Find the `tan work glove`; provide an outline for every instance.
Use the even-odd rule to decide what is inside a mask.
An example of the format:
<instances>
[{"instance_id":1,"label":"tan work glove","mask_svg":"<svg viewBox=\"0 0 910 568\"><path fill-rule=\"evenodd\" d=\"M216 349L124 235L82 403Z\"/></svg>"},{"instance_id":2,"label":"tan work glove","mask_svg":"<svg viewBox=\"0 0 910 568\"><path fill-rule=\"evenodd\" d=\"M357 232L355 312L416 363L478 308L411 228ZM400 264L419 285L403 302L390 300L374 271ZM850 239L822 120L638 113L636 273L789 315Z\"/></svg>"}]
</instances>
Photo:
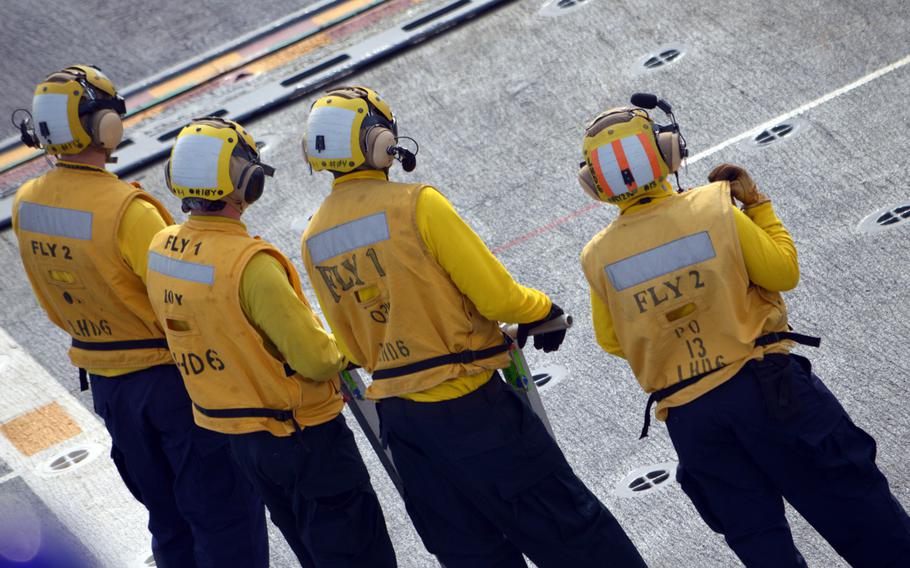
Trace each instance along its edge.
<instances>
[{"instance_id":1,"label":"tan work glove","mask_svg":"<svg viewBox=\"0 0 910 568\"><path fill-rule=\"evenodd\" d=\"M730 181L731 196L743 204L743 208L745 209L770 201L769 197L758 191L757 187L746 170L738 166L725 163L714 168L708 175L709 182L724 181Z\"/></svg>"}]
</instances>

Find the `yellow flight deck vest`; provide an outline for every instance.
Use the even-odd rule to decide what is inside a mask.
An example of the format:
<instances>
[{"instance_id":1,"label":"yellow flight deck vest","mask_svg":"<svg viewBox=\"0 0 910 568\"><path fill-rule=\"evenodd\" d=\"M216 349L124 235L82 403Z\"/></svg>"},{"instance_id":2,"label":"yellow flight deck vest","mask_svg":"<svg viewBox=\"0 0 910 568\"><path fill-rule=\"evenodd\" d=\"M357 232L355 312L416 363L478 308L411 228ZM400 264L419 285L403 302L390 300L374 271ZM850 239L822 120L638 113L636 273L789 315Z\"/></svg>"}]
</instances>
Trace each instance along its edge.
<instances>
[{"instance_id":1,"label":"yellow flight deck vest","mask_svg":"<svg viewBox=\"0 0 910 568\"><path fill-rule=\"evenodd\" d=\"M788 330L786 308L779 293L771 292L750 283L742 254L733 214L728 182L719 182L664 199L640 210L622 214L587 244L582 253L582 266L593 289L609 306L617 338L636 377L645 392L651 393L704 373L711 374L660 402L657 417L665 420L667 407L683 405L733 377L749 359L760 358L767 348L755 346L755 340L764 334ZM770 348L777 351L789 349L790 341Z\"/></svg>"},{"instance_id":2,"label":"yellow flight deck vest","mask_svg":"<svg viewBox=\"0 0 910 568\"><path fill-rule=\"evenodd\" d=\"M242 276L247 263L257 252L269 253L284 266L291 284L302 302L306 303L296 270L280 252L268 243L248 235L242 226L229 223L207 224L191 219L182 225L169 227L155 235L149 251L148 292L157 317L166 330L168 343L194 405L194 416L197 424L208 429L229 434L239 434L265 430L277 436L288 436L300 427L325 423L339 414L343 405L336 379L320 383L299 375L268 350L263 337L245 316L239 299Z\"/></svg>"},{"instance_id":3,"label":"yellow flight deck vest","mask_svg":"<svg viewBox=\"0 0 910 568\"><path fill-rule=\"evenodd\" d=\"M31 284L53 323L71 335L72 343L69 353L72 363L82 369L118 369L141 368L172 363L164 337L149 303L144 284L122 257L117 240L121 219L132 200L141 199L153 204L167 223L173 222L169 213L150 195L106 171L88 166L59 164L55 169L23 185L17 192L13 207L21 257Z\"/></svg>"},{"instance_id":4,"label":"yellow flight deck vest","mask_svg":"<svg viewBox=\"0 0 910 568\"><path fill-rule=\"evenodd\" d=\"M402 184L373 179L354 179L337 184L310 221L303 236L303 256L307 270L327 319L337 337L350 349L354 359L374 376L366 396L378 399L426 390L447 380L507 366L509 359L498 323L486 319L457 287L426 247L417 227L416 208L418 197L425 186L418 184Z\"/></svg>"}]
</instances>

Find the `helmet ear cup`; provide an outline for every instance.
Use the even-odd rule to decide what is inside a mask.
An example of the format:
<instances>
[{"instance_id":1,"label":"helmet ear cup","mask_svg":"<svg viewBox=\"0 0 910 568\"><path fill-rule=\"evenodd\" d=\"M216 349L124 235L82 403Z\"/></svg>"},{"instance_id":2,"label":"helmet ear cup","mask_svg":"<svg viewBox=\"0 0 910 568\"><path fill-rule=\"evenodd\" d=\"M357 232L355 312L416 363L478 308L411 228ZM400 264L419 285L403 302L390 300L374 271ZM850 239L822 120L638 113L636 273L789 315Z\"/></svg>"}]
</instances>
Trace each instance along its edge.
<instances>
[{"instance_id":1,"label":"helmet ear cup","mask_svg":"<svg viewBox=\"0 0 910 568\"><path fill-rule=\"evenodd\" d=\"M669 169L669 173L675 173L680 166L682 157L680 136L678 132L660 132L656 134L657 145L661 156Z\"/></svg>"},{"instance_id":2,"label":"helmet ear cup","mask_svg":"<svg viewBox=\"0 0 910 568\"><path fill-rule=\"evenodd\" d=\"M380 126L375 126L366 131L366 137L364 153L366 166L377 169L385 169L390 167L394 161L394 155L388 153L388 148L396 145L396 138L392 131L387 128Z\"/></svg>"},{"instance_id":3,"label":"helmet ear cup","mask_svg":"<svg viewBox=\"0 0 910 568\"><path fill-rule=\"evenodd\" d=\"M164 163L164 177L166 186L173 194L173 191L170 174L170 158Z\"/></svg>"},{"instance_id":4,"label":"helmet ear cup","mask_svg":"<svg viewBox=\"0 0 910 568\"><path fill-rule=\"evenodd\" d=\"M249 205L258 200L263 194L265 182L265 174L263 168L254 162L249 162L241 173L238 185L238 189L243 196L244 202Z\"/></svg>"},{"instance_id":5,"label":"helmet ear cup","mask_svg":"<svg viewBox=\"0 0 910 568\"><path fill-rule=\"evenodd\" d=\"M100 146L105 149L110 150L115 150L123 138L123 124L121 118L115 111L108 109L103 109L92 114L90 121L90 130L93 144Z\"/></svg>"},{"instance_id":6,"label":"helmet ear cup","mask_svg":"<svg viewBox=\"0 0 910 568\"><path fill-rule=\"evenodd\" d=\"M588 164L583 163L578 173L578 180L582 188L589 196L598 201L602 201L603 200L600 194L598 193L592 173Z\"/></svg>"}]
</instances>

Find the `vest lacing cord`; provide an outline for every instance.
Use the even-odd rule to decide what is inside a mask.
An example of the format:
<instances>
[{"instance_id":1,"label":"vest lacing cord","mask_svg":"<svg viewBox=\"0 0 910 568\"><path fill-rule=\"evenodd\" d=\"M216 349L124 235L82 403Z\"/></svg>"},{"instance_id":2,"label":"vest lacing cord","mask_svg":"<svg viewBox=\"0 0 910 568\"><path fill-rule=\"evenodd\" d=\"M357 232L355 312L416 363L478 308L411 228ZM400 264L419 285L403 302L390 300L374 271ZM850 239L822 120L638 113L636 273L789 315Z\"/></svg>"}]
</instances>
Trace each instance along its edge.
<instances>
[{"instance_id":1,"label":"vest lacing cord","mask_svg":"<svg viewBox=\"0 0 910 568\"><path fill-rule=\"evenodd\" d=\"M402 366L388 369L377 370L372 373L373 380L388 379L419 372L436 367L452 364L459 364L466 365L476 361L486 359L505 352L509 349L509 341L505 343L481 350L467 350L426 359Z\"/></svg>"},{"instance_id":2,"label":"vest lacing cord","mask_svg":"<svg viewBox=\"0 0 910 568\"><path fill-rule=\"evenodd\" d=\"M159 338L135 340L128 340L105 342L85 342L71 337L71 343L72 347L90 351L108 351L155 348L168 349L168 345L165 338ZM79 375L80 393L89 389L88 374L85 368L79 368Z\"/></svg>"},{"instance_id":3,"label":"vest lacing cord","mask_svg":"<svg viewBox=\"0 0 910 568\"><path fill-rule=\"evenodd\" d=\"M639 440L648 436L651 420L651 409L654 403L658 402L694 384L709 375L721 369L716 369L692 377L651 393L647 399L643 426ZM820 347L820 338L787 331L789 332L773 332L759 337L754 341L755 346L765 346L785 340L790 340L803 345L814 347Z\"/></svg>"},{"instance_id":4,"label":"vest lacing cord","mask_svg":"<svg viewBox=\"0 0 910 568\"><path fill-rule=\"evenodd\" d=\"M222 409L206 409L193 402L193 406L202 414L208 417L215 418L270 418L280 422L284 422L291 421L297 435L302 435L302 430L297 422L294 418L293 410L284 410L265 408L244 408Z\"/></svg>"}]
</instances>

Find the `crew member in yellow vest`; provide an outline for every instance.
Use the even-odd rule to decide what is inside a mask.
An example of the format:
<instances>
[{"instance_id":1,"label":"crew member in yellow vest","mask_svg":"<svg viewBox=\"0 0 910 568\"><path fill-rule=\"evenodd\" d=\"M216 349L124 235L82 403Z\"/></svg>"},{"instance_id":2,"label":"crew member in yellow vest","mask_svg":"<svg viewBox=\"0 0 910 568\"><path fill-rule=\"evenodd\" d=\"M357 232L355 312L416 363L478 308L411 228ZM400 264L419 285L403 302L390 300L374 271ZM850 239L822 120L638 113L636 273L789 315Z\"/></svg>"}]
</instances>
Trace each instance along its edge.
<instances>
[{"instance_id":1,"label":"crew member in yellow vest","mask_svg":"<svg viewBox=\"0 0 910 568\"><path fill-rule=\"evenodd\" d=\"M95 411L104 421L112 439L111 457L129 490L148 510L153 553L159 567L268 566L268 544L263 504L231 458L227 438L197 427L193 421L190 400L148 300L145 283L148 247L155 233L174 222L167 210L136 183L125 183L104 168L122 138L125 105L109 79L95 67L77 64L50 75L35 91L33 106L34 131L24 128L29 143L60 157L51 171L21 186L13 205L13 226L18 238L22 260L36 297L52 322L71 336L70 360L79 368L84 391L90 378Z\"/></svg>"},{"instance_id":2,"label":"crew member in yellow vest","mask_svg":"<svg viewBox=\"0 0 910 568\"><path fill-rule=\"evenodd\" d=\"M811 371L809 360L789 352L794 342L817 346L818 339L790 332L782 292L796 287L799 277L797 255L790 235L744 169L725 163L708 175L710 184L677 195L666 180L687 153L676 122L658 127L643 108L612 109L597 116L586 128L579 181L589 196L618 206L621 214L587 244L580 258L590 289L596 339L606 352L625 358L644 391L650 394L646 411L645 437L651 404L657 401L656 418L665 421L679 458L677 479L709 527L722 535L746 566L777 568L805 566L785 518L782 498L786 498L852 566L905 566L910 553L910 521L874 462L875 442L852 422L840 403ZM650 95L655 105L670 113L669 104Z\"/></svg>"},{"instance_id":3,"label":"crew member in yellow vest","mask_svg":"<svg viewBox=\"0 0 910 568\"><path fill-rule=\"evenodd\" d=\"M195 120L180 132L165 169L168 186L191 215L186 223L169 227L154 236L149 253L149 296L193 402L197 425L229 435L235 458L259 492L278 527L304 567L395 567L396 561L383 514L351 432L341 414L343 400L339 393L338 374L348 364L332 336L324 330L302 293L299 278L290 261L272 245L249 234L240 219L244 211L262 195L266 178L275 171L261 161L254 138L235 122L211 117Z\"/></svg>"},{"instance_id":4,"label":"crew member in yellow vest","mask_svg":"<svg viewBox=\"0 0 910 568\"><path fill-rule=\"evenodd\" d=\"M398 144L397 125L388 104L373 90L363 87L345 87L331 91L313 103L303 147L312 169L331 171L335 177L332 191L313 216L303 236L302 248L306 267L327 321L348 357L373 375L367 396L377 401L383 433L403 482L406 507L425 545L447 568L526 566L522 552L541 567L644 566L641 557L616 520L574 473L539 418L502 380L497 370L510 363L498 321L519 323L522 345L530 328L564 313L544 293L518 285L441 194L429 185L390 183L387 172L397 156L407 172L414 168L415 156ZM555 352L566 334L564 330L535 336L535 348Z\"/></svg>"}]
</instances>

